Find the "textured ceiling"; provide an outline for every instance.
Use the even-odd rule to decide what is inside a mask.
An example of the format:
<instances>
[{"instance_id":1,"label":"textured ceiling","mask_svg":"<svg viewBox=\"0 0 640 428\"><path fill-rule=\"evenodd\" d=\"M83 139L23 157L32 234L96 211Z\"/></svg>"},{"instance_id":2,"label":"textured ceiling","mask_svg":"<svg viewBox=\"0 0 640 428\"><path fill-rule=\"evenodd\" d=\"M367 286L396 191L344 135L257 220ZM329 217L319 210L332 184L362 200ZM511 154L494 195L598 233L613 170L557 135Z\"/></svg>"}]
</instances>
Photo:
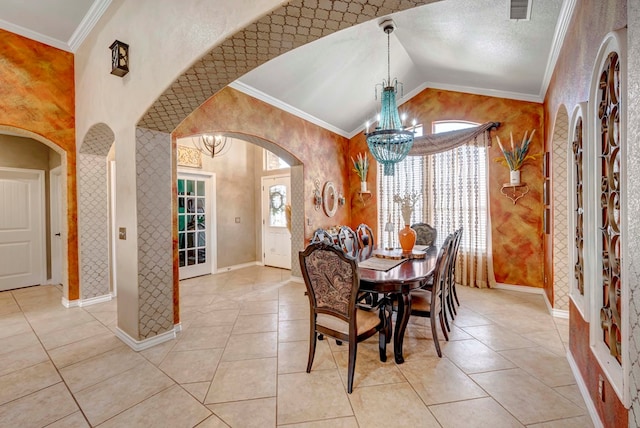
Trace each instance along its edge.
<instances>
[{"instance_id":1,"label":"textured ceiling","mask_svg":"<svg viewBox=\"0 0 640 428\"><path fill-rule=\"evenodd\" d=\"M391 16L397 27L390 37L391 76L403 83L404 101L427 87L542 102L561 40L575 0L532 0L531 20L512 21L508 19L509 0L295 0L287 3L230 37L201 58L172 84L151 107L138 125L170 133L189 114L216 92L228 85L349 138L362 129L365 121L375 117L377 103L374 97L376 88L387 75L387 37L378 26L382 18ZM58 0L54 2L35 0L0 0L0 28L73 52L112 0Z\"/></svg>"},{"instance_id":2,"label":"textured ceiling","mask_svg":"<svg viewBox=\"0 0 640 428\"><path fill-rule=\"evenodd\" d=\"M49 45L67 51L74 52L81 43L111 2L111 0L0 0L0 28Z\"/></svg>"}]
</instances>

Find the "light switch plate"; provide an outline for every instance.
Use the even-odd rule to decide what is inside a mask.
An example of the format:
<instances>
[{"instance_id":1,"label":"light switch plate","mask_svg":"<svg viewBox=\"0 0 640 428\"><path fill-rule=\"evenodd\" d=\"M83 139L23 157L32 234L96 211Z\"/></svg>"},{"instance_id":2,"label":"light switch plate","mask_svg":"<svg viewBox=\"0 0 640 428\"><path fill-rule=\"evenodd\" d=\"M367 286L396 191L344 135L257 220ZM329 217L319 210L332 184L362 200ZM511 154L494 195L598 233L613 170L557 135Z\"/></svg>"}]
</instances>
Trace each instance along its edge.
<instances>
[{"instance_id":1,"label":"light switch plate","mask_svg":"<svg viewBox=\"0 0 640 428\"><path fill-rule=\"evenodd\" d=\"M122 227L120 228L119 229L119 239L122 240L126 240L126 228Z\"/></svg>"}]
</instances>

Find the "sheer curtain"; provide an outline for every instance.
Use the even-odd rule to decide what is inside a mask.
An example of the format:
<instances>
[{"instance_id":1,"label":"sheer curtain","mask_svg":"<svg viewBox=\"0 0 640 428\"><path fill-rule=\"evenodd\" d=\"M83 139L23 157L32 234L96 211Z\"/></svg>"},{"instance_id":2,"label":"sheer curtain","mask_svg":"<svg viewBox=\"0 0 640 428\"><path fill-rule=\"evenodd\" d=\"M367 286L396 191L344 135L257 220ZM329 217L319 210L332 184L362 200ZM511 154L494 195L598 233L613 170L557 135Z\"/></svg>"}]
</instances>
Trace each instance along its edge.
<instances>
[{"instance_id":1,"label":"sheer curtain","mask_svg":"<svg viewBox=\"0 0 640 428\"><path fill-rule=\"evenodd\" d=\"M433 128L434 133L418 137L408 157L396 164L394 176L384 176L381 165L378 170L379 207L379 240L386 247L398 247L398 230L404 225L398 204L393 202L393 196L416 192L422 195L413 208L411 223L426 222L436 228L438 237L435 245L442 245L447 235L462 227L463 231L456 267L456 283L480 288L495 286L491 246L489 205L488 200L488 163L487 148L490 144L490 130L499 126L498 122L490 122L477 126L471 123L455 122L456 128L451 128L452 122L436 122Z\"/></svg>"},{"instance_id":2,"label":"sheer curtain","mask_svg":"<svg viewBox=\"0 0 640 428\"><path fill-rule=\"evenodd\" d=\"M425 164L427 180L427 187L425 193L428 197L425 213L425 220L438 230L438 245L442 243L448 234L461 227L463 231L456 267L456 283L481 288L495 285L491 248L489 204L488 203L488 164L487 149L489 140L488 132L475 137L466 144L447 151L426 156Z\"/></svg>"}]
</instances>

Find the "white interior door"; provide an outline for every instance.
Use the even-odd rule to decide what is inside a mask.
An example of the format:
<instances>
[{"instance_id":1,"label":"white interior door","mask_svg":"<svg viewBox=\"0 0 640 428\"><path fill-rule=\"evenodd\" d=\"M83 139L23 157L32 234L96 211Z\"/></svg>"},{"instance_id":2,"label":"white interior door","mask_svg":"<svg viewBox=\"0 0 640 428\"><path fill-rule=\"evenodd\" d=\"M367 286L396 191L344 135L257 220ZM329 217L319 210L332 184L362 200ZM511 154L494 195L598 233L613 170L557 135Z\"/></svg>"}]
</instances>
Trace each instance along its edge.
<instances>
[{"instance_id":1,"label":"white interior door","mask_svg":"<svg viewBox=\"0 0 640 428\"><path fill-rule=\"evenodd\" d=\"M263 251L264 265L287 269L291 269L291 235L287 226L286 205L290 205L290 175L285 176L271 176L262 178L262 185Z\"/></svg>"},{"instance_id":2,"label":"white interior door","mask_svg":"<svg viewBox=\"0 0 640 428\"><path fill-rule=\"evenodd\" d=\"M61 167L56 167L50 171L50 226L50 237L51 247L50 251L51 259L51 284L62 284L62 225L61 221L62 213L61 199L62 195L61 188Z\"/></svg>"},{"instance_id":3,"label":"white interior door","mask_svg":"<svg viewBox=\"0 0 640 428\"><path fill-rule=\"evenodd\" d=\"M212 227L213 223L214 180L214 175L179 172L177 185L178 197L178 235L179 267L179 280L213 273L215 266L215 247L213 243L215 239L215 234Z\"/></svg>"},{"instance_id":4,"label":"white interior door","mask_svg":"<svg viewBox=\"0 0 640 428\"><path fill-rule=\"evenodd\" d=\"M0 168L0 291L43 283L45 268L44 229L44 199L43 195L44 181L44 171L7 168Z\"/></svg>"}]
</instances>

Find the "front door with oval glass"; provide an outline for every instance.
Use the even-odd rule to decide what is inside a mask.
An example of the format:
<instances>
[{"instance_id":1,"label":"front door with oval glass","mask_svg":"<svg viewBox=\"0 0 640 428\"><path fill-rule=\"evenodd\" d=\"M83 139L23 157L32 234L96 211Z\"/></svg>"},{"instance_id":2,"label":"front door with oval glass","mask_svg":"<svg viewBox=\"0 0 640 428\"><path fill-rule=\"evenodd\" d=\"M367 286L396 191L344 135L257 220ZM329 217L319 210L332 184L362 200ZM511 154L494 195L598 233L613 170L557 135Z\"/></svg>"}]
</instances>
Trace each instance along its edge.
<instances>
[{"instance_id":1,"label":"front door with oval glass","mask_svg":"<svg viewBox=\"0 0 640 428\"><path fill-rule=\"evenodd\" d=\"M291 269L291 248L290 217L287 213L287 207L290 206L290 176L271 176L262 178L263 198L263 235L264 265L287 269Z\"/></svg>"},{"instance_id":2,"label":"front door with oval glass","mask_svg":"<svg viewBox=\"0 0 640 428\"><path fill-rule=\"evenodd\" d=\"M211 190L211 177L197 174L179 173L177 185L178 199L178 241L179 263L179 280L212 273L211 234L211 216L210 201L212 197Z\"/></svg>"}]
</instances>

